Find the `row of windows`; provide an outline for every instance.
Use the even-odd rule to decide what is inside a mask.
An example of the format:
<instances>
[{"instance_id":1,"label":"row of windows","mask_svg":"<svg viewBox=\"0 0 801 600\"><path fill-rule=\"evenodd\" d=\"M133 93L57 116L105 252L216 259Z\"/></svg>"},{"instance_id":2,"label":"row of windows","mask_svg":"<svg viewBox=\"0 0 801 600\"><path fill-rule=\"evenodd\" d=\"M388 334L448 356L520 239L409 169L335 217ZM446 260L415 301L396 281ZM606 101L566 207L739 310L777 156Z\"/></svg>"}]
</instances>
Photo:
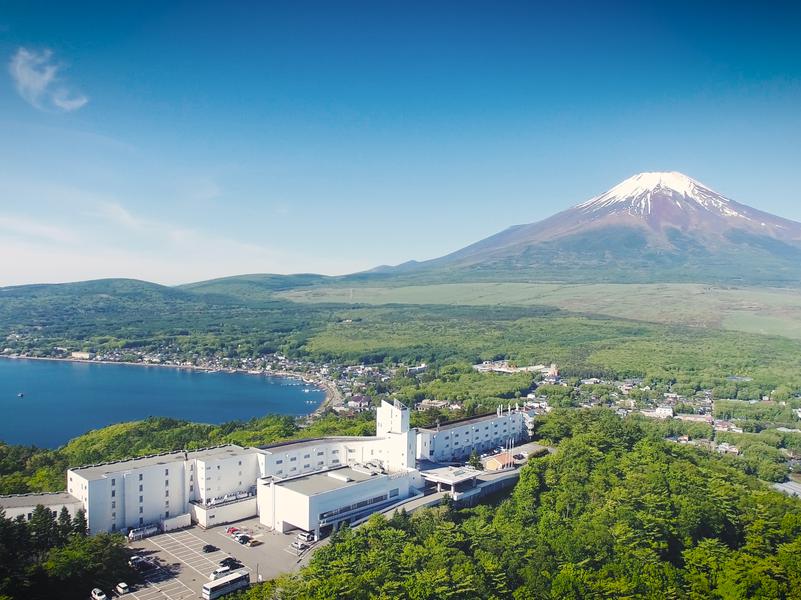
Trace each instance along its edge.
<instances>
[{"instance_id":1,"label":"row of windows","mask_svg":"<svg viewBox=\"0 0 801 600\"><path fill-rule=\"evenodd\" d=\"M319 519L322 520L332 516L345 513L374 504L386 501L388 497L387 493L370 499L361 501L353 504L344 506L333 510L324 512L319 514ZM398 490L393 490L397 496Z\"/></svg>"},{"instance_id":2,"label":"row of windows","mask_svg":"<svg viewBox=\"0 0 801 600\"><path fill-rule=\"evenodd\" d=\"M506 433L508 428L504 425L504 426L500 433ZM454 438L459 437L461 433L457 432L453 434ZM451 436L445 435L443 439L447 440ZM472 433L468 431L469 432L465 432L465 436L468 436ZM471 432L475 435L481 435L477 432ZM486 437L490 436L488 432L485 436ZM488 430L488 426L483 429ZM493 433L497 434L500 432L495 432ZM495 426L497 427L497 423Z\"/></svg>"}]
</instances>

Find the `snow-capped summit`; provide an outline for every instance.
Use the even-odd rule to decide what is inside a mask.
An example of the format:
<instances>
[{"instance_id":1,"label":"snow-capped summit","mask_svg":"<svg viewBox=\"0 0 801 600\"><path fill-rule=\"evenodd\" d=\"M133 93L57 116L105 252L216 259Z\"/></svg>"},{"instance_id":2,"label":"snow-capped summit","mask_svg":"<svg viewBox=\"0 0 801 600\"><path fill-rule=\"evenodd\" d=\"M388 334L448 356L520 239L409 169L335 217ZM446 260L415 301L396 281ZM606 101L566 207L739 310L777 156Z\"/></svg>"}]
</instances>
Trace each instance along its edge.
<instances>
[{"instance_id":1,"label":"snow-capped summit","mask_svg":"<svg viewBox=\"0 0 801 600\"><path fill-rule=\"evenodd\" d=\"M588 212L602 211L608 214L626 212L632 215L646 216L666 208L658 206L660 202L671 204L670 208L689 209L701 207L728 217L749 218L733 208L731 201L700 182L679 172L646 172L635 175L623 181L604 193L578 205L578 209Z\"/></svg>"},{"instance_id":2,"label":"snow-capped summit","mask_svg":"<svg viewBox=\"0 0 801 600\"><path fill-rule=\"evenodd\" d=\"M438 273L447 273L448 282L460 273L467 279L493 280L596 281L708 281L759 282L773 284L801 284L801 223L778 217L723 196L697 180L677 172L646 172L632 176L596 197L537 222L513 226L443 257L394 269L408 278L419 272L431 277Z\"/></svg>"}]
</instances>

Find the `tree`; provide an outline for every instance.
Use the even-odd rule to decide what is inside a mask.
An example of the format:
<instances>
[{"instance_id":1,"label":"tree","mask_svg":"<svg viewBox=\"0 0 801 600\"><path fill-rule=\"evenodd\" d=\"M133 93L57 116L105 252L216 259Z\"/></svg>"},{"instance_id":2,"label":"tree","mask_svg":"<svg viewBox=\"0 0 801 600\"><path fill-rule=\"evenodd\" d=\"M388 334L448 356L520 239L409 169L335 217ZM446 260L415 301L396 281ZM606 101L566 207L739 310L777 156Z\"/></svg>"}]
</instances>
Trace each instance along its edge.
<instances>
[{"instance_id":1,"label":"tree","mask_svg":"<svg viewBox=\"0 0 801 600\"><path fill-rule=\"evenodd\" d=\"M57 522L57 537L59 545L67 544L66 543L73 532L72 518L66 506L64 506L60 511Z\"/></svg>"},{"instance_id":2,"label":"tree","mask_svg":"<svg viewBox=\"0 0 801 600\"><path fill-rule=\"evenodd\" d=\"M36 553L41 557L45 555L47 551L56 545L58 541L57 525L54 516L50 510L42 505L37 505L34 510L28 524L28 528L31 538L32 546Z\"/></svg>"},{"instance_id":3,"label":"tree","mask_svg":"<svg viewBox=\"0 0 801 600\"><path fill-rule=\"evenodd\" d=\"M474 448L467 462L467 464L474 468L479 470L483 470L483 465L475 449Z\"/></svg>"},{"instance_id":4,"label":"tree","mask_svg":"<svg viewBox=\"0 0 801 600\"><path fill-rule=\"evenodd\" d=\"M88 525L86 519L86 514L83 508L80 508L76 513L72 521L72 532L80 536L86 536L88 533Z\"/></svg>"}]
</instances>

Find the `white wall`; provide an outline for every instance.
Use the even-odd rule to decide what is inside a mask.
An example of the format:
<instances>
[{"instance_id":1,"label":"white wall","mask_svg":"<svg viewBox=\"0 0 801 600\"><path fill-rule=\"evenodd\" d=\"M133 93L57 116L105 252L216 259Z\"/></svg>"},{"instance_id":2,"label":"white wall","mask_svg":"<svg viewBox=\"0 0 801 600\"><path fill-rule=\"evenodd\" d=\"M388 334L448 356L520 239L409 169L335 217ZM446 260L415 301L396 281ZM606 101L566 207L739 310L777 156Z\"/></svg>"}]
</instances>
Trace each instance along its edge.
<instances>
[{"instance_id":1,"label":"white wall","mask_svg":"<svg viewBox=\"0 0 801 600\"><path fill-rule=\"evenodd\" d=\"M490 417L486 420L466 424L437 431L422 431L418 433L417 448L417 457L421 459L428 459L440 462L449 462L467 457L474 449L480 453L505 444L510 438L517 442L523 438L527 430L524 418L525 413L519 412L511 412L500 416Z\"/></svg>"},{"instance_id":2,"label":"white wall","mask_svg":"<svg viewBox=\"0 0 801 600\"><path fill-rule=\"evenodd\" d=\"M197 497L201 502L205 502L212 498L220 498L226 494L247 490L255 485L255 481L260 475L259 462L256 449L252 453L240 455L205 458L196 460L196 468L198 484L197 489Z\"/></svg>"},{"instance_id":3,"label":"white wall","mask_svg":"<svg viewBox=\"0 0 801 600\"><path fill-rule=\"evenodd\" d=\"M35 502L30 505L11 507L3 507L5 518L12 520L21 515L26 521L35 509L38 503ZM56 518L64 506L67 508L71 517L74 517L78 510L83 506L81 502L77 500L73 502L66 502L58 504L45 505L45 508L55 513ZM0 499L0 506L2 506L2 499Z\"/></svg>"},{"instance_id":4,"label":"white wall","mask_svg":"<svg viewBox=\"0 0 801 600\"><path fill-rule=\"evenodd\" d=\"M261 482L258 488L258 504L260 523L283 532L296 528L311 532L318 528L320 514L387 493L387 502L400 500L410 495L410 474L398 474L393 476L377 475L365 481L315 495L305 495L280 484L272 482ZM389 499L389 491L398 489L398 495Z\"/></svg>"},{"instance_id":5,"label":"white wall","mask_svg":"<svg viewBox=\"0 0 801 600\"><path fill-rule=\"evenodd\" d=\"M212 527L256 516L258 512L257 499L256 495L249 498L221 506L214 506L209 508L205 508L194 504L190 506L192 518L199 525L204 528Z\"/></svg>"}]
</instances>

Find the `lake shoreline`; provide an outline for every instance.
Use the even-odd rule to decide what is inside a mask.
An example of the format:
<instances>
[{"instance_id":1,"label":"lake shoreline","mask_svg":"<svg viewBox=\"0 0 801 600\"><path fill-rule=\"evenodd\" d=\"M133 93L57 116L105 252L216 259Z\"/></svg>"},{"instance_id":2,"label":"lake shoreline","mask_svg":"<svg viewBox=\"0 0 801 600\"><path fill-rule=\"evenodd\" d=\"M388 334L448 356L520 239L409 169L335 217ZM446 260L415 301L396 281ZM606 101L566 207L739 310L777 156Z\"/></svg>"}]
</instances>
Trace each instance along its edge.
<instances>
[{"instance_id":1,"label":"lake shoreline","mask_svg":"<svg viewBox=\"0 0 801 600\"><path fill-rule=\"evenodd\" d=\"M284 370L267 370L255 372L244 369L215 369L194 365L184 365L121 361L93 360L89 359L23 356L15 355L0 355L0 359L13 360L26 360L105 365L117 365L143 367L151 367L209 373L240 374L300 380L321 390L325 395L323 401L308 416L319 416L335 403L343 398L332 381L304 373Z\"/></svg>"}]
</instances>

